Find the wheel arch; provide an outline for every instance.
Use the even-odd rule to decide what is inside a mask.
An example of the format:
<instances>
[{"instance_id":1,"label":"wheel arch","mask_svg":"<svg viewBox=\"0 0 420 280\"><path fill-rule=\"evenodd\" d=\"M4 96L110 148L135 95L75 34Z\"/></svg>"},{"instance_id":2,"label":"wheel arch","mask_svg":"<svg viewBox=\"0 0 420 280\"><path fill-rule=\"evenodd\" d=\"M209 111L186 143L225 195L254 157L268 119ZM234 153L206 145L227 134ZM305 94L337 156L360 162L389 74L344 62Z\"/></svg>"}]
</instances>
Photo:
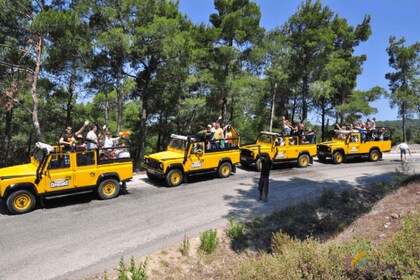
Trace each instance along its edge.
<instances>
[{"instance_id":1,"label":"wheel arch","mask_svg":"<svg viewBox=\"0 0 420 280\"><path fill-rule=\"evenodd\" d=\"M219 167L222 163L227 162L228 162L233 166L231 159L232 158L226 157L219 159L219 165L218 165Z\"/></svg>"},{"instance_id":2,"label":"wheel arch","mask_svg":"<svg viewBox=\"0 0 420 280\"><path fill-rule=\"evenodd\" d=\"M167 165L169 166L167 168L165 174L167 174L172 170L176 169L180 169L183 173L185 173L184 168L184 166L182 164L178 163L174 164Z\"/></svg>"},{"instance_id":3,"label":"wheel arch","mask_svg":"<svg viewBox=\"0 0 420 280\"><path fill-rule=\"evenodd\" d=\"M118 173L116 172L109 172L105 173L102 173L98 178L97 183L97 187L103 181L107 179L114 179L119 182L121 181Z\"/></svg>"},{"instance_id":4,"label":"wheel arch","mask_svg":"<svg viewBox=\"0 0 420 280\"><path fill-rule=\"evenodd\" d=\"M4 198L6 199L14 192L20 190L26 190L30 191L36 196L38 196L39 195L34 184L27 182L29 183L24 183L12 184L7 187L4 194Z\"/></svg>"}]
</instances>

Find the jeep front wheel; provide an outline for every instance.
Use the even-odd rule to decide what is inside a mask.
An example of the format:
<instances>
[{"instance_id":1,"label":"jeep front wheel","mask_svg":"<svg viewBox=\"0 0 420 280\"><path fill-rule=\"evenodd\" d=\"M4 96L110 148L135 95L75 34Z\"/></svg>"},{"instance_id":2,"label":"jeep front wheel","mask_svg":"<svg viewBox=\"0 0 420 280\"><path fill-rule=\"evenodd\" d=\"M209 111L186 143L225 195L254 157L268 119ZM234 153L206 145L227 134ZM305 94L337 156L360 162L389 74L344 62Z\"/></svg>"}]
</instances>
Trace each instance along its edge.
<instances>
[{"instance_id":1,"label":"jeep front wheel","mask_svg":"<svg viewBox=\"0 0 420 280\"><path fill-rule=\"evenodd\" d=\"M250 164L246 161L245 160L241 160L240 162L242 167L245 168L249 168Z\"/></svg>"},{"instance_id":2,"label":"jeep front wheel","mask_svg":"<svg viewBox=\"0 0 420 280\"><path fill-rule=\"evenodd\" d=\"M298 159L298 163L299 167L302 167L303 168L308 166L310 159L308 155L304 154L303 154L301 155L300 155Z\"/></svg>"},{"instance_id":3,"label":"jeep front wheel","mask_svg":"<svg viewBox=\"0 0 420 280\"><path fill-rule=\"evenodd\" d=\"M327 157L318 154L317 157L320 162L325 162L326 158Z\"/></svg>"},{"instance_id":4,"label":"jeep front wheel","mask_svg":"<svg viewBox=\"0 0 420 280\"><path fill-rule=\"evenodd\" d=\"M369 155L369 160L373 162L376 162L380 157L379 151L377 150L372 150Z\"/></svg>"},{"instance_id":5,"label":"jeep front wheel","mask_svg":"<svg viewBox=\"0 0 420 280\"><path fill-rule=\"evenodd\" d=\"M166 176L166 184L170 187L175 187L181 184L183 180L183 175L182 171L178 169L176 169L169 171L169 172Z\"/></svg>"},{"instance_id":6,"label":"jeep front wheel","mask_svg":"<svg viewBox=\"0 0 420 280\"><path fill-rule=\"evenodd\" d=\"M106 179L99 184L98 190L98 194L100 198L104 200L106 199L110 199L114 198L119 195L120 190L120 186L118 181L114 179Z\"/></svg>"},{"instance_id":7,"label":"jeep front wheel","mask_svg":"<svg viewBox=\"0 0 420 280\"><path fill-rule=\"evenodd\" d=\"M26 213L32 211L35 207L36 203L36 199L34 194L31 192L27 190L20 190L13 192L7 199L6 204L9 211L13 214L21 214Z\"/></svg>"},{"instance_id":8,"label":"jeep front wheel","mask_svg":"<svg viewBox=\"0 0 420 280\"><path fill-rule=\"evenodd\" d=\"M343 162L344 158L343 154L341 153L343 152L335 152L333 155L333 162L336 164L341 164Z\"/></svg>"},{"instance_id":9,"label":"jeep front wheel","mask_svg":"<svg viewBox=\"0 0 420 280\"><path fill-rule=\"evenodd\" d=\"M159 178L157 176L153 174L148 171L146 171L146 173L147 177L151 180L156 180Z\"/></svg>"},{"instance_id":10,"label":"jeep front wheel","mask_svg":"<svg viewBox=\"0 0 420 280\"><path fill-rule=\"evenodd\" d=\"M221 178L226 178L230 176L232 169L232 167L230 163L229 162L225 162L221 164L218 169L218 176Z\"/></svg>"}]
</instances>

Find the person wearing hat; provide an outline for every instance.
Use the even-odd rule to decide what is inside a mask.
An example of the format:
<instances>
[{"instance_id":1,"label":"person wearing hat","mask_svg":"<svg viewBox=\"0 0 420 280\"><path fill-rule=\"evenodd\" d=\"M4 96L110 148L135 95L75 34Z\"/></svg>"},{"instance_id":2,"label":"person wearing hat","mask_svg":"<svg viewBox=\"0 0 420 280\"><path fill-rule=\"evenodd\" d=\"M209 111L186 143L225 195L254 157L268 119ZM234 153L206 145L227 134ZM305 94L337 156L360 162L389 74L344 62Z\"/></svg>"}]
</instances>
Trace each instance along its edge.
<instances>
[{"instance_id":1,"label":"person wearing hat","mask_svg":"<svg viewBox=\"0 0 420 280\"><path fill-rule=\"evenodd\" d=\"M76 137L76 143L75 145L76 151L79 150L85 150L86 148L86 143L85 143L82 135L80 134L79 133Z\"/></svg>"}]
</instances>

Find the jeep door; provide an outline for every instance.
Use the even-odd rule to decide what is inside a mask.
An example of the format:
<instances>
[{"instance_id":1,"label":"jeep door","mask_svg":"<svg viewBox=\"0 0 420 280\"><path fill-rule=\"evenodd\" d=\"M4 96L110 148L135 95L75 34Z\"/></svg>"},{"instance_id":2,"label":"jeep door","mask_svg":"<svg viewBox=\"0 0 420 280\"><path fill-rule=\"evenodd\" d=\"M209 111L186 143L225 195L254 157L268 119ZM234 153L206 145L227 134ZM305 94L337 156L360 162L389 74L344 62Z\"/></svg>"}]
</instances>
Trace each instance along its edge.
<instances>
[{"instance_id":1,"label":"jeep door","mask_svg":"<svg viewBox=\"0 0 420 280\"><path fill-rule=\"evenodd\" d=\"M75 153L76 159L76 166L74 174L74 184L76 188L81 187L93 186L96 185L97 179L99 175L98 170L96 164L96 155L95 151L91 150L81 151Z\"/></svg>"},{"instance_id":2,"label":"jeep door","mask_svg":"<svg viewBox=\"0 0 420 280\"><path fill-rule=\"evenodd\" d=\"M206 152L204 146L205 148L205 143L203 142L199 142L191 144L190 151L189 150L187 161L185 164L185 170L188 172L192 172L199 171L212 168L211 164L211 160L209 160L209 153Z\"/></svg>"},{"instance_id":3,"label":"jeep door","mask_svg":"<svg viewBox=\"0 0 420 280\"><path fill-rule=\"evenodd\" d=\"M348 154L352 155L362 153L364 152L360 150L361 148L361 143L360 134L356 133L352 133L347 137L346 141L348 144Z\"/></svg>"},{"instance_id":4,"label":"jeep door","mask_svg":"<svg viewBox=\"0 0 420 280\"><path fill-rule=\"evenodd\" d=\"M63 191L74 188L74 174L72 166L71 155L70 153L54 153L56 154L51 154L47 160L46 170L45 171L41 183L44 187L45 192L54 192Z\"/></svg>"}]
</instances>

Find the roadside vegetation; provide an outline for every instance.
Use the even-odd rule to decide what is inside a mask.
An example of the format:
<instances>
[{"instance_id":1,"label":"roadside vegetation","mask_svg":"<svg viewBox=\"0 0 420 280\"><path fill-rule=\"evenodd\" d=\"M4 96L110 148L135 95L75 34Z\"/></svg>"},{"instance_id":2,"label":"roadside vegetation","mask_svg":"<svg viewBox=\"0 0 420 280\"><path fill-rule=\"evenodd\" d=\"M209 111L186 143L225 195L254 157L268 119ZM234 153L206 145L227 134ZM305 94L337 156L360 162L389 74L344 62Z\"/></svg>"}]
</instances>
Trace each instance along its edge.
<instances>
[{"instance_id":1,"label":"roadside vegetation","mask_svg":"<svg viewBox=\"0 0 420 280\"><path fill-rule=\"evenodd\" d=\"M416 279L420 273L420 225L419 205L420 201L420 176L406 177L400 174L392 184L375 183L367 187L359 187L337 193L326 188L318 199L290 206L280 211L264 217L253 217L243 222L230 217L227 229L210 230L201 234L199 238L184 239L180 247L171 248L139 260L139 267L144 268L144 279L315 279ZM120 263L119 272L114 270L114 279L123 279L122 272Z\"/></svg>"},{"instance_id":2,"label":"roadside vegetation","mask_svg":"<svg viewBox=\"0 0 420 280\"><path fill-rule=\"evenodd\" d=\"M404 38L389 37L389 48L380 50L388 53L390 70L385 77L389 82L389 90L374 85L370 90L356 90L357 80L363 72L364 63L369 59L362 49L375 31L371 25L371 16L367 14L353 25L345 18L320 1L306 0L297 3L287 20L273 23L274 28L265 30L259 21L263 15L257 1L246 0L215 1L207 21L197 24L180 11L178 1L169 0L105 1L26 1L0 0L0 155L0 166L8 166L27 161L29 152L37 141L55 145L65 127L71 126L77 131L86 118L99 126L100 134L104 125L115 135L128 130L132 132L131 154L138 169L145 155L167 147L171 134L194 134L208 124L218 119L225 124L234 125L244 143L252 142L259 131L268 130L279 132L282 128L281 116L285 117L293 124L304 123L307 128L315 128L320 139L326 140L335 123L346 124L355 123L376 113L377 109L370 104L384 96L397 108L401 120L396 141L419 141L417 125L410 124L409 119L419 114L418 77L419 42L408 43ZM310 123L310 115L317 115L318 123Z\"/></svg>"}]
</instances>

